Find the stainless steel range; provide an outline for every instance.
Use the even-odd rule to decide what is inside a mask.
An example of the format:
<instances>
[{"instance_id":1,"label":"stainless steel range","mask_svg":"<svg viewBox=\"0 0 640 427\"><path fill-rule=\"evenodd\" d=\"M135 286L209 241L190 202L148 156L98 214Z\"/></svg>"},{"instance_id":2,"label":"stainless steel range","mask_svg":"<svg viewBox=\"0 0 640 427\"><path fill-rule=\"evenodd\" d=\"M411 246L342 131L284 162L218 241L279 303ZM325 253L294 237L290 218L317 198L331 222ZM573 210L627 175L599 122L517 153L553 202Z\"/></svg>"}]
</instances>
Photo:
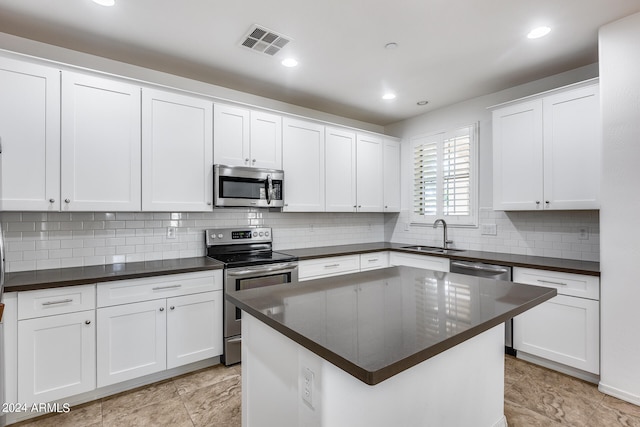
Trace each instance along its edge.
<instances>
[{"instance_id":1,"label":"stainless steel range","mask_svg":"<svg viewBox=\"0 0 640 427\"><path fill-rule=\"evenodd\" d=\"M207 256L224 263L224 291L225 295L229 292L293 282L298 280L298 257L272 251L272 228L264 227L258 228L248 227L243 228L210 229L205 231L205 237ZM220 362L228 365L241 362L241 310L225 299L223 328L224 340L224 352Z\"/></svg>"}]
</instances>

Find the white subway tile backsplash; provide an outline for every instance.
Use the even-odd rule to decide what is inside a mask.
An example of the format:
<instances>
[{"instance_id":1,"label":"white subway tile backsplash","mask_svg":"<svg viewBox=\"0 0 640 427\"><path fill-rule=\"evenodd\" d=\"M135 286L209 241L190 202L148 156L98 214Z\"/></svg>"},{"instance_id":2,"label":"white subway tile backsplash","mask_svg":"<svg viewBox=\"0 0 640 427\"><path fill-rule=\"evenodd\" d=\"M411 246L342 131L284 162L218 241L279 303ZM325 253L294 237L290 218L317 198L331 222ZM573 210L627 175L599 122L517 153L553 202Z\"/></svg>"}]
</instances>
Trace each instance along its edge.
<instances>
[{"instance_id":1,"label":"white subway tile backsplash","mask_svg":"<svg viewBox=\"0 0 640 427\"><path fill-rule=\"evenodd\" d=\"M3 212L1 216L7 245L7 271L18 271L204 256L204 229L240 226L271 226L274 230L274 249L280 250L344 244L375 242L387 240L401 243L441 245L441 229L411 225L408 232L403 229L409 221L407 212L396 214L362 213L288 213L230 208L207 213L175 213L41 212ZM496 223L497 235L481 235L479 229L449 228L449 236L454 242L454 247L473 250L568 258L599 261L599 212L495 212L490 209L480 209L480 223ZM166 233L169 226L176 227L176 239L167 239ZM578 239L580 228L588 228L588 240Z\"/></svg>"}]
</instances>

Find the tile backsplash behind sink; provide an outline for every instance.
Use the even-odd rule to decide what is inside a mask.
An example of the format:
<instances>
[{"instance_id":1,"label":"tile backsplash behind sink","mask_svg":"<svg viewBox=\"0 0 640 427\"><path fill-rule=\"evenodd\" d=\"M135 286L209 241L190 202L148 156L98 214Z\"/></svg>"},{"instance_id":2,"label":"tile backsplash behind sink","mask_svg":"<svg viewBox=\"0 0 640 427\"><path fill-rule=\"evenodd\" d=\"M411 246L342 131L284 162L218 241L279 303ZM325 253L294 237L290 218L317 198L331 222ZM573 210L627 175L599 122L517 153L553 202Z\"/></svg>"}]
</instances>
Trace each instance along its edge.
<instances>
[{"instance_id":1,"label":"tile backsplash behind sink","mask_svg":"<svg viewBox=\"0 0 640 427\"><path fill-rule=\"evenodd\" d=\"M356 213L286 213L249 209L217 209L210 213L184 213L24 212L2 212L0 216L5 233L7 268L9 272L201 256L204 255L203 230L207 228L245 226L271 226L274 230L274 249L285 249L387 241L415 244L441 245L442 230L426 226L410 225L407 232L408 214ZM599 216L597 211L537 212L495 212L489 208L480 210L480 224L496 224L497 235L482 235L480 228L448 228L455 248L599 261ZM175 227L175 238L167 238L167 227ZM586 230L586 235L580 235L580 230Z\"/></svg>"}]
</instances>

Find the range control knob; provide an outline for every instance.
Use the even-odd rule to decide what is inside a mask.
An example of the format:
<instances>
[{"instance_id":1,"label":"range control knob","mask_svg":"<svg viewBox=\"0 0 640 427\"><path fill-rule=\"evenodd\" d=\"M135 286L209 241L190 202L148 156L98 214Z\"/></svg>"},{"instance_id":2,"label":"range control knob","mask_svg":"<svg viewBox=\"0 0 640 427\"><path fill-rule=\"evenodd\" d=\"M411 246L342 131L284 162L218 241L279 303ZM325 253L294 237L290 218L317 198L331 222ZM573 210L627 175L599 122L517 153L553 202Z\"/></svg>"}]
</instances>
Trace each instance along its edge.
<instances>
[{"instance_id":1,"label":"range control knob","mask_svg":"<svg viewBox=\"0 0 640 427\"><path fill-rule=\"evenodd\" d=\"M210 235L211 240L212 239L215 239L216 238L216 234L214 233Z\"/></svg>"},{"instance_id":2,"label":"range control knob","mask_svg":"<svg viewBox=\"0 0 640 427\"><path fill-rule=\"evenodd\" d=\"M264 233L265 237L269 237L270 234L269 231L267 231Z\"/></svg>"},{"instance_id":3,"label":"range control knob","mask_svg":"<svg viewBox=\"0 0 640 427\"><path fill-rule=\"evenodd\" d=\"M218 238L221 239L224 237L222 233L220 233L219 235L218 233Z\"/></svg>"},{"instance_id":4,"label":"range control knob","mask_svg":"<svg viewBox=\"0 0 640 427\"><path fill-rule=\"evenodd\" d=\"M262 237L264 236L264 232L259 232L259 236Z\"/></svg>"},{"instance_id":5,"label":"range control knob","mask_svg":"<svg viewBox=\"0 0 640 427\"><path fill-rule=\"evenodd\" d=\"M253 237L257 237L258 233L254 231L252 235Z\"/></svg>"}]
</instances>

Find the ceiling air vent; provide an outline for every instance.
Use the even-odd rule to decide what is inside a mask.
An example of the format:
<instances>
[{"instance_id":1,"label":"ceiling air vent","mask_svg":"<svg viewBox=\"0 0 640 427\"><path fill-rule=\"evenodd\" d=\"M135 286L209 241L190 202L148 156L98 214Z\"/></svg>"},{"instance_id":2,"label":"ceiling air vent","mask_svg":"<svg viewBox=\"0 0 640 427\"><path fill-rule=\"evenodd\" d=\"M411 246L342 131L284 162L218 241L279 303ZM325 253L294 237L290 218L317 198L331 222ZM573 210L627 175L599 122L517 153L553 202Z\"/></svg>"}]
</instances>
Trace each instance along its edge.
<instances>
[{"instance_id":1,"label":"ceiling air vent","mask_svg":"<svg viewBox=\"0 0 640 427\"><path fill-rule=\"evenodd\" d=\"M272 56L276 54L286 45L291 41L291 38L254 24L243 38L240 44L252 50Z\"/></svg>"}]
</instances>

